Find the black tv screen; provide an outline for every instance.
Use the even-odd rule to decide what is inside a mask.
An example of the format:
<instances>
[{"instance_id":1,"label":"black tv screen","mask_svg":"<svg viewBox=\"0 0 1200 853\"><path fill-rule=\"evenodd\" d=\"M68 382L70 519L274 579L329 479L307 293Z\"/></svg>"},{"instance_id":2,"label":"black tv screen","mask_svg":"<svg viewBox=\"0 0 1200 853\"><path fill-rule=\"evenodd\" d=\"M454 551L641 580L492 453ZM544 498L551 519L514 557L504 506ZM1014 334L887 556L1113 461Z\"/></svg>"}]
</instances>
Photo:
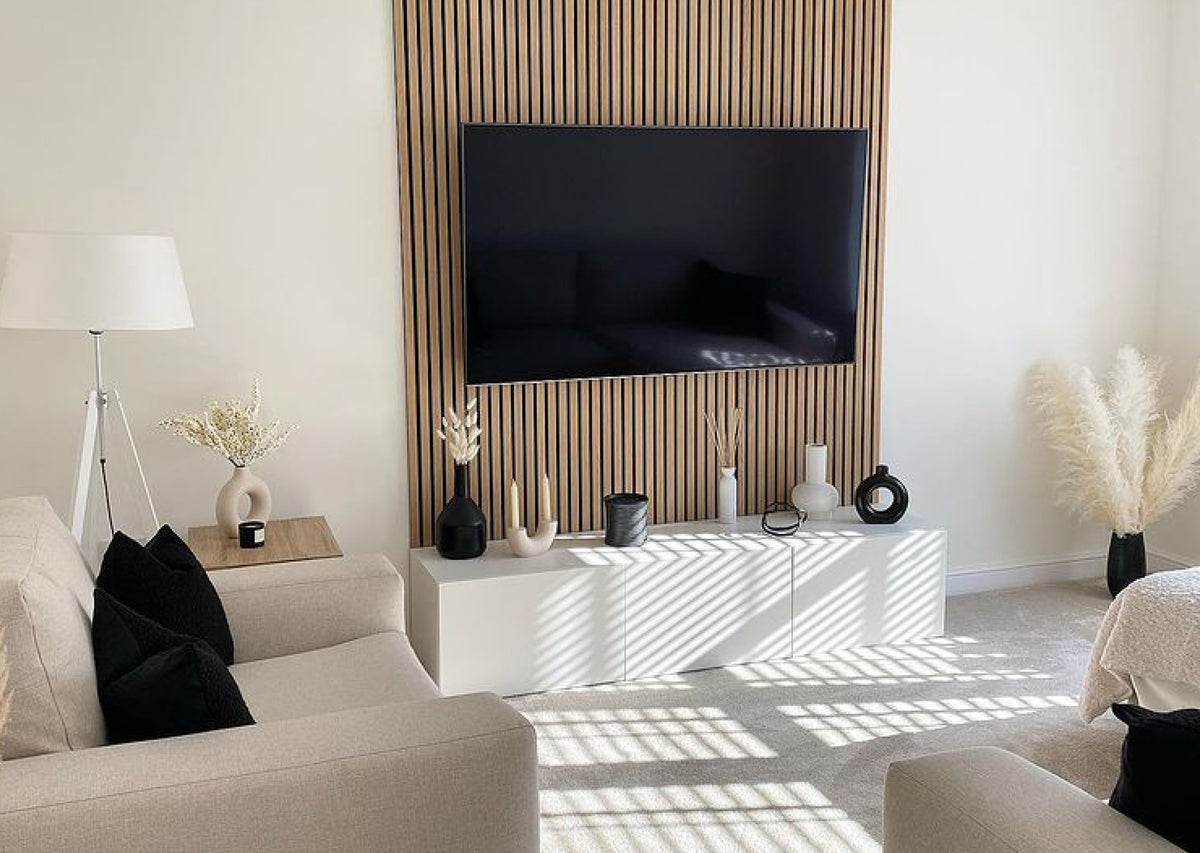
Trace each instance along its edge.
<instances>
[{"instance_id":1,"label":"black tv screen","mask_svg":"<svg viewBox=\"0 0 1200 853\"><path fill-rule=\"evenodd\" d=\"M854 358L868 138L866 130L593 127L464 123L461 140L467 380L470 384L691 372L741 368L850 362Z\"/></svg>"}]
</instances>

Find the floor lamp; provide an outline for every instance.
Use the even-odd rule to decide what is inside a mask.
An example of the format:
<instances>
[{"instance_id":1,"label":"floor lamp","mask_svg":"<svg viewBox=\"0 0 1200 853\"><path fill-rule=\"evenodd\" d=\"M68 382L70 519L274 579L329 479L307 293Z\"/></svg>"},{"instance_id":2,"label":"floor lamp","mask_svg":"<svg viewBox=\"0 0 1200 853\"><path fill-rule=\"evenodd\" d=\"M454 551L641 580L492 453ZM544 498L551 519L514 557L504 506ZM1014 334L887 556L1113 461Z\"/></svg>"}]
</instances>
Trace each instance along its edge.
<instances>
[{"instance_id":1,"label":"floor lamp","mask_svg":"<svg viewBox=\"0 0 1200 853\"><path fill-rule=\"evenodd\" d=\"M81 543L95 460L98 454L109 528L113 531L112 507L107 474L107 411L114 404L129 441L138 474L156 529L159 523L123 405L115 387L105 388L101 344L105 331L181 329L194 326L173 238L158 236L35 233L15 233L12 238L0 292L0 328L86 331L93 339L94 385L88 396L72 510L71 531Z\"/></svg>"}]
</instances>

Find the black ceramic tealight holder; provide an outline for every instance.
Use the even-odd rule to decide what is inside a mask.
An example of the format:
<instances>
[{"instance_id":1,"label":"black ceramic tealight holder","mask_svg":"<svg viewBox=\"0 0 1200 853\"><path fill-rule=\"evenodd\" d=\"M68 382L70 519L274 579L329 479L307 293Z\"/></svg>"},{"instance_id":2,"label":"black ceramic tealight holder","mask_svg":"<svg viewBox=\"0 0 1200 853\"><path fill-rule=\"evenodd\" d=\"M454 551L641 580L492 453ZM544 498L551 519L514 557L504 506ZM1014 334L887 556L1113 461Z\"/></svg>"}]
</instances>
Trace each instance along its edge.
<instances>
[{"instance_id":1,"label":"black ceramic tealight holder","mask_svg":"<svg viewBox=\"0 0 1200 853\"><path fill-rule=\"evenodd\" d=\"M604 496L604 518L605 544L615 547L639 547L644 544L647 536L648 516L648 496L636 493L618 493Z\"/></svg>"},{"instance_id":2,"label":"black ceramic tealight holder","mask_svg":"<svg viewBox=\"0 0 1200 853\"><path fill-rule=\"evenodd\" d=\"M244 549L264 547L266 540L266 526L264 522L252 520L240 522L238 526L240 547Z\"/></svg>"}]
</instances>

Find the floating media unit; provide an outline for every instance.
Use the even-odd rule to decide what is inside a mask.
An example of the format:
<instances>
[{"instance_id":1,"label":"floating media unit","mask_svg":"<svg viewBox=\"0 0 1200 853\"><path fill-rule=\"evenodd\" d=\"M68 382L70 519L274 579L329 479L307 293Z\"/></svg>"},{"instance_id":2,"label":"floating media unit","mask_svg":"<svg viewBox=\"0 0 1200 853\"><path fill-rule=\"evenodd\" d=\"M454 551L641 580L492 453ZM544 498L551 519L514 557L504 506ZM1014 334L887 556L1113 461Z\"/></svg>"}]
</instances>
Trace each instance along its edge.
<instances>
[{"instance_id":1,"label":"floating media unit","mask_svg":"<svg viewBox=\"0 0 1200 853\"><path fill-rule=\"evenodd\" d=\"M776 538L763 533L757 517L740 518L734 526L705 521L654 526L643 548L619 549L604 545L602 534L563 535L545 555L524 559L512 556L506 542L492 542L482 558L468 561L444 560L431 547L411 552L411 640L426 669L447 695L486 690L508 695L641 678L940 635L943 631L948 538L946 532L909 518L893 526L865 525L844 508L829 522L810 522L792 538Z\"/></svg>"}]
</instances>

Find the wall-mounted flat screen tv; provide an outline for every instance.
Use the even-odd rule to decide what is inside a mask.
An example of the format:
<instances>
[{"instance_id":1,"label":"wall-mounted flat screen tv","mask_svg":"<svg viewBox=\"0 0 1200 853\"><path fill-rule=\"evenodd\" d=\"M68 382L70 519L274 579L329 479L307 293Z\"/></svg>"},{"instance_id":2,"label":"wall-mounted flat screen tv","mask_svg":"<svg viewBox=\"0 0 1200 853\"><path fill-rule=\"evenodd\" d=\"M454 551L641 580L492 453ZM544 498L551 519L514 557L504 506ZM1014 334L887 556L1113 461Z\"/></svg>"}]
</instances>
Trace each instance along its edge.
<instances>
[{"instance_id":1,"label":"wall-mounted flat screen tv","mask_svg":"<svg viewBox=\"0 0 1200 853\"><path fill-rule=\"evenodd\" d=\"M461 178L466 316L466 371L469 384L675 373L775 366L841 363L854 361L868 139L866 130L595 127L471 123L461 128Z\"/></svg>"}]
</instances>

